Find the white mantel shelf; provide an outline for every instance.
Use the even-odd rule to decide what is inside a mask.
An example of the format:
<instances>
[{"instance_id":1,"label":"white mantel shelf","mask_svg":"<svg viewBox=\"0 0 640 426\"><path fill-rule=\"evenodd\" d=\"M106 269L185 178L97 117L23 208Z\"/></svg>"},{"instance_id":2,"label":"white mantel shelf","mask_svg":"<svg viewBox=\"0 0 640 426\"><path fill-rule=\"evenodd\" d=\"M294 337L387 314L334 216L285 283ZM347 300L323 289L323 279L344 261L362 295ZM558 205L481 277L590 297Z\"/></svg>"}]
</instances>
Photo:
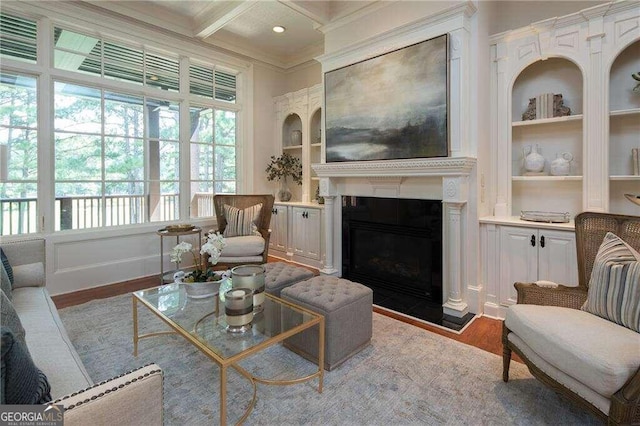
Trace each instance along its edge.
<instances>
[{"instance_id":1,"label":"white mantel shelf","mask_svg":"<svg viewBox=\"0 0 640 426\"><path fill-rule=\"evenodd\" d=\"M469 176L477 160L470 157L455 157L451 158L432 158L401 160L367 161L311 164L318 177L323 178L356 177L375 177L384 176L407 177L412 176L431 177L454 176Z\"/></svg>"}]
</instances>

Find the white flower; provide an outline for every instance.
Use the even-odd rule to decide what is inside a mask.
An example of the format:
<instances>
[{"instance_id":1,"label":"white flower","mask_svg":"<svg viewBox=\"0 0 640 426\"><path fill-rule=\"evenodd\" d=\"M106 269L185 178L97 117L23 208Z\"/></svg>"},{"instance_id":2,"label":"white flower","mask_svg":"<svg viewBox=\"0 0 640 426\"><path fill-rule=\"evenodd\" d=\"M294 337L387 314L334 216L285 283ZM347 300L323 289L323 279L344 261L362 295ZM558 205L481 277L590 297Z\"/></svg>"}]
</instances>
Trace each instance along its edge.
<instances>
[{"instance_id":1,"label":"white flower","mask_svg":"<svg viewBox=\"0 0 640 426\"><path fill-rule=\"evenodd\" d=\"M207 235L205 244L202 245L200 253L209 255L209 263L212 265L216 265L221 255L223 249L226 245L224 238L219 232L215 232L210 231Z\"/></svg>"},{"instance_id":2,"label":"white flower","mask_svg":"<svg viewBox=\"0 0 640 426\"><path fill-rule=\"evenodd\" d=\"M183 254L190 252L192 249L192 244L184 241L176 245L172 250L170 254L170 258L171 262L177 263L181 263L181 259Z\"/></svg>"}]
</instances>

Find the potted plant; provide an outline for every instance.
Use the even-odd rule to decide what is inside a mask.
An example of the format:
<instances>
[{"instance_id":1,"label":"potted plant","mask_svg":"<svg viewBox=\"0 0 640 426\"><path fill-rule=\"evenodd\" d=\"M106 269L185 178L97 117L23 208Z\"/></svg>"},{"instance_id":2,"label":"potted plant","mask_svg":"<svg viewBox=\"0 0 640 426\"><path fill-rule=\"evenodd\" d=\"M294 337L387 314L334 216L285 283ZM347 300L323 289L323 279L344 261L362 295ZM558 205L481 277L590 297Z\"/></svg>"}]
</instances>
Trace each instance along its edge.
<instances>
[{"instance_id":1,"label":"potted plant","mask_svg":"<svg viewBox=\"0 0 640 426\"><path fill-rule=\"evenodd\" d=\"M294 182L301 186L302 182L302 165L300 159L285 152L280 157L271 156L271 160L266 169L267 175L267 180L272 181L277 180L281 182L281 187L278 193L278 197L279 201L289 201L291 198L291 192L288 187L288 177L292 178Z\"/></svg>"},{"instance_id":2,"label":"potted plant","mask_svg":"<svg viewBox=\"0 0 640 426\"><path fill-rule=\"evenodd\" d=\"M182 261L182 256L188 252L192 255L194 263L194 269L190 272L179 271L174 274L174 278L176 282L188 284L186 288L187 294L192 297L206 297L215 294L218 290L222 281L225 277L223 273L214 271L211 267L217 264L223 249L226 244L223 236L218 232L209 231L205 237L205 241L200 250L200 257L195 251L192 244L185 241L181 242L174 247L170 254L170 260L179 265Z\"/></svg>"}]
</instances>

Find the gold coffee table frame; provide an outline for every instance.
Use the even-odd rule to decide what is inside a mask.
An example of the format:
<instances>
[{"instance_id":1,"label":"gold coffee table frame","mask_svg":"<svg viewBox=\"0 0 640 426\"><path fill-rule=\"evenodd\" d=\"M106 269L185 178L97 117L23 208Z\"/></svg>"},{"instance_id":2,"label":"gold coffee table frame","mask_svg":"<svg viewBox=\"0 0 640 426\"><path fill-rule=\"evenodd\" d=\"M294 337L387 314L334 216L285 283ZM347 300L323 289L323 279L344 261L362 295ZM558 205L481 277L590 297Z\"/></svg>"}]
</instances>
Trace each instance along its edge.
<instances>
[{"instance_id":1,"label":"gold coffee table frame","mask_svg":"<svg viewBox=\"0 0 640 426\"><path fill-rule=\"evenodd\" d=\"M251 413L255 405L257 397L257 383L269 385L292 385L318 378L318 393L322 393L324 372L324 346L325 337L324 316L268 294L265 296L278 305L309 315L312 319L267 339L236 354L228 357L221 356L202 340L198 338L195 329L200 322L212 315L220 316L217 312L212 312L205 315L197 321L193 331L186 330L161 312L142 296L137 294L160 288L161 287L132 293L133 331L133 354L137 357L139 340L146 338L169 334L177 334L186 339L220 367L220 425L226 425L227 409L227 370L230 366L243 376L248 379L253 388L252 400L237 424L244 422ZM238 365L238 362L290 337L316 325L319 327L318 349L318 371L303 377L286 380L273 380L256 377ZM138 303L145 306L173 330L149 333L140 335L138 328Z\"/></svg>"}]
</instances>

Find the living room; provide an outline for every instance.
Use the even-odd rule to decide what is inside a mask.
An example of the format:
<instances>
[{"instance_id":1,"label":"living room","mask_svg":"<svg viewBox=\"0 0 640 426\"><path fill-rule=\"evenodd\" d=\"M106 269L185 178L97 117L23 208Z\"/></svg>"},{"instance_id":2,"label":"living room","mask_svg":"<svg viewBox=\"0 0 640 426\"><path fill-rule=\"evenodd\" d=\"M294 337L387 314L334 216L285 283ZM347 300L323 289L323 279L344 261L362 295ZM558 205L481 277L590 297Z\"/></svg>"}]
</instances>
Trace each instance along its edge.
<instances>
[{"instance_id":1,"label":"living room","mask_svg":"<svg viewBox=\"0 0 640 426\"><path fill-rule=\"evenodd\" d=\"M460 329L477 316L502 320L517 297L513 282L547 279L530 270L531 255L504 259L505 252L518 252L534 232L539 246L545 238L562 270L550 280L574 286L578 283L573 223L548 225L519 222L520 211L568 211L571 218L585 210L638 216L638 207L623 195L639 193L636 172L615 169L617 161L631 164L628 146L637 147L637 114L618 114L609 126L609 108L600 98L611 91L611 109L637 111L638 99L621 95L635 86L628 64L638 69L638 3L586 1L440 2L423 1L323 2L233 2L220 10L197 2L8 2L2 2L2 13L34 23L33 32L10 36L35 52L31 58L3 53L2 73L28 79L34 103L29 124L3 124L3 130L32 132L30 171L3 179L4 199L33 198L29 224L18 230L3 227L2 244L44 236L46 289L53 297L63 298L157 276L162 267L172 269L169 253L174 243L159 238L156 231L166 225L187 222L206 230L217 227L208 193L277 194L280 186L266 178L269 158L287 152L298 155L303 168L302 185L292 185L293 203L275 203L289 215L318 212L314 231L320 248L309 255L292 250L291 235L282 250L271 244L269 255L315 268L323 275L344 275L343 212L346 197L439 200L442 207L441 291L436 295L442 311ZM443 35L448 34L447 69L448 125L446 155L442 158L348 162L325 162L327 130L323 125L327 96L322 87L329 73ZM141 145L157 139L158 151L130 151L140 164L131 175L110 166L126 160L127 154L107 149L109 118L98 118L109 103L121 105L128 96L148 114L130 130ZM125 187L130 195L149 194L157 209L132 221L116 222L103 203L97 224L65 216L75 199L108 199ZM546 91L561 93L573 113L554 128L518 124L530 98ZM523 150L545 140L552 145L541 152L546 156L545 176L523 176ZM193 136L194 121L203 135L226 125L223 114L232 117L232 140L212 147ZM195 159L219 149L234 152L219 174ZM292 113L302 118L302 150L287 149L293 128L285 122ZM552 157L565 151L571 154L569 175L555 176L549 171ZM97 137L98 163L81 153L73 139L85 141L88 134ZM314 40L294 50L284 37L297 38L297 24L317 33ZM249 34L257 14L261 26L284 25L284 34ZM140 54L145 79L141 80L126 70L133 51ZM156 136L147 122L156 112L162 124ZM609 130L625 149L608 151ZM603 59L595 60L598 40L605 44ZM618 55L623 61L616 74L608 69ZM614 43L596 36L618 31ZM291 19L291 23L271 22L270 6L275 17ZM108 76L107 70L120 66L126 71ZM211 86L200 85L204 75L211 75Z\"/></svg>"}]
</instances>

